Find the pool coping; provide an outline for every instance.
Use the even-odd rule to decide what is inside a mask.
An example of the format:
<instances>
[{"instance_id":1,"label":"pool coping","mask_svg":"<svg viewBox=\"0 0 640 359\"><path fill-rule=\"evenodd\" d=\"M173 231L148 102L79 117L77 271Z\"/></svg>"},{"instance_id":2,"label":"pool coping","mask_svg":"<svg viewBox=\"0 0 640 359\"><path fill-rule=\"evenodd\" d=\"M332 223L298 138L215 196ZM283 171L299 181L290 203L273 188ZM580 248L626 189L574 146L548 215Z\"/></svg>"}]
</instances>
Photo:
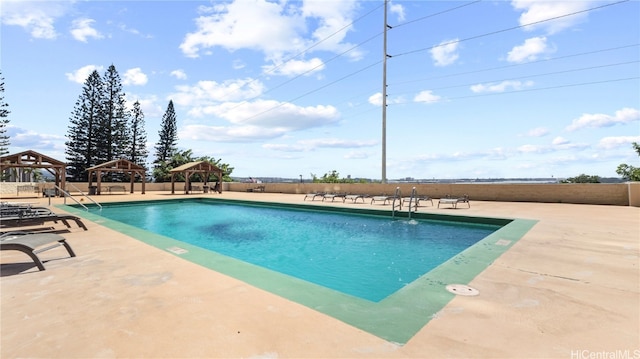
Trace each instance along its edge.
<instances>
[{"instance_id":1,"label":"pool coping","mask_svg":"<svg viewBox=\"0 0 640 359\"><path fill-rule=\"evenodd\" d=\"M504 224L501 228L422 276L400 290L379 302L372 302L342 293L277 272L232 258L164 236L153 233L85 211L75 206L59 205L59 207L89 220L134 238L142 242L212 270L232 277L259 288L310 308L391 342L401 345L405 344L456 296L445 289L448 284L467 284L510 248L536 224L536 220L462 216L424 213L414 213L412 218L493 224ZM380 210L355 209L325 206L321 207L286 203L204 198L161 200L170 202L199 200L250 205L306 209L316 211L347 212L381 216ZM408 217L407 212L398 212L397 217ZM135 202L137 204L148 202L159 203L159 200ZM113 202L112 204L131 204L131 202Z\"/></svg>"}]
</instances>

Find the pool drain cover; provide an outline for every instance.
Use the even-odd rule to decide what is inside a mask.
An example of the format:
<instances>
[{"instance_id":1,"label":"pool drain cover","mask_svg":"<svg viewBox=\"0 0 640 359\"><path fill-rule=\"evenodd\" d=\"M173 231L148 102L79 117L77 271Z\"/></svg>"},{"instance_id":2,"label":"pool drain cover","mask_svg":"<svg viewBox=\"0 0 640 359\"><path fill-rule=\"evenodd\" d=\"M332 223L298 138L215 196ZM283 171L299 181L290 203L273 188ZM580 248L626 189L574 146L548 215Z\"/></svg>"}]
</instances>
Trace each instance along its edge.
<instances>
[{"instance_id":1,"label":"pool drain cover","mask_svg":"<svg viewBox=\"0 0 640 359\"><path fill-rule=\"evenodd\" d=\"M466 285L458 284L451 284L446 286L446 289L450 292L457 295L470 296L476 296L480 293L477 289L470 287Z\"/></svg>"},{"instance_id":2,"label":"pool drain cover","mask_svg":"<svg viewBox=\"0 0 640 359\"><path fill-rule=\"evenodd\" d=\"M167 250L175 254L179 255L184 254L189 252L185 249L178 247L174 247L176 246L167 248Z\"/></svg>"}]
</instances>

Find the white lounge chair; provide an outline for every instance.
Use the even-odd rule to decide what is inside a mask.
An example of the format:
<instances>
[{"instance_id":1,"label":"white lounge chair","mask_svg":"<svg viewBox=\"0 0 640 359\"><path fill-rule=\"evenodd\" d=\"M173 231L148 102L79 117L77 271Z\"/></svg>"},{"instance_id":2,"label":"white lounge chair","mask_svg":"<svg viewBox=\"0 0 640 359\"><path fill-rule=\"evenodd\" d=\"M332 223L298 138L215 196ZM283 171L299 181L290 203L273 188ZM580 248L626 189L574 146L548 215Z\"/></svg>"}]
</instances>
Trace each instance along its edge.
<instances>
[{"instance_id":1,"label":"white lounge chair","mask_svg":"<svg viewBox=\"0 0 640 359\"><path fill-rule=\"evenodd\" d=\"M40 259L37 254L64 245L71 258L76 256L69 244L67 243L65 238L57 234L49 233L8 232L0 235L0 250L17 250L27 254L41 271L45 270L44 264ZM47 245L49 245L43 248L40 247Z\"/></svg>"},{"instance_id":2,"label":"white lounge chair","mask_svg":"<svg viewBox=\"0 0 640 359\"><path fill-rule=\"evenodd\" d=\"M311 193L307 193L304 198L303 200L305 200L310 197L313 202L317 196L318 197L323 198L326 193L327 192L315 192Z\"/></svg>"},{"instance_id":3,"label":"white lounge chair","mask_svg":"<svg viewBox=\"0 0 640 359\"><path fill-rule=\"evenodd\" d=\"M440 204L447 204L452 205L453 208L457 208L458 203L466 203L468 204L468 208L470 208L470 203L468 195L464 195L459 197L455 197L448 195L444 198L441 198L438 203L438 208L440 208Z\"/></svg>"}]
</instances>

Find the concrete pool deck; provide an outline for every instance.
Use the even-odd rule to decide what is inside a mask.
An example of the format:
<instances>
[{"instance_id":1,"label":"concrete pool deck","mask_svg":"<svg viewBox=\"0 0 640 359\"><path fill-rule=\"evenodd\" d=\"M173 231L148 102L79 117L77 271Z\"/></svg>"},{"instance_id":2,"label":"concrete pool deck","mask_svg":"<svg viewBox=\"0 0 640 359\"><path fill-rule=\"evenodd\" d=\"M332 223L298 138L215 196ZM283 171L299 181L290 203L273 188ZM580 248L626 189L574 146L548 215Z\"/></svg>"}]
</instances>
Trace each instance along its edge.
<instances>
[{"instance_id":1,"label":"concrete pool deck","mask_svg":"<svg viewBox=\"0 0 640 359\"><path fill-rule=\"evenodd\" d=\"M78 256L69 259L62 247L41 254L48 270L39 272L24 254L13 251L1 251L0 304L0 357L93 358L127 357L176 358L304 358L368 358L487 358L585 358L612 353L640 357L640 208L634 207L533 203L480 202L471 200L471 208L452 209L422 206L418 212L538 220L522 239L468 284L481 292L477 297L457 296L403 346L396 345L314 310L185 260L96 223L85 220L88 231L72 228L70 233L63 233ZM389 206L335 202L303 201L304 195L225 192L221 194L189 195L218 198L390 210ZM151 192L146 194L95 196L100 202L167 199L184 196ZM24 198L16 201L49 204L46 198ZM53 204L62 203L62 199L52 199Z\"/></svg>"}]
</instances>

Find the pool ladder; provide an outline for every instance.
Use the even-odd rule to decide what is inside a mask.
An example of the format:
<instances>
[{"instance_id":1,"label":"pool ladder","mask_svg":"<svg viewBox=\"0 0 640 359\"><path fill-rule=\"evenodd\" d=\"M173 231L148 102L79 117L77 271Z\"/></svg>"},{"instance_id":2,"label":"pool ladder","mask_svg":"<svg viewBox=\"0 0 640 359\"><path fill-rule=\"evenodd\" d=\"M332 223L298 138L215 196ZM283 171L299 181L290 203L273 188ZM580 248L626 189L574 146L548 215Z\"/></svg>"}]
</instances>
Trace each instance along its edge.
<instances>
[{"instance_id":1,"label":"pool ladder","mask_svg":"<svg viewBox=\"0 0 640 359\"><path fill-rule=\"evenodd\" d=\"M62 193L64 197L64 203L66 206L66 199L69 198L82 207L87 211L89 211L89 208L87 207L82 203L77 200L68 192L56 185L53 186ZM100 210L102 210L102 206L96 201L92 198L80 190L75 186L73 184L69 183L68 185L72 187L76 190L81 193L82 196L86 198L97 206L98 206ZM51 205L51 197L49 197L49 205Z\"/></svg>"},{"instance_id":2,"label":"pool ladder","mask_svg":"<svg viewBox=\"0 0 640 359\"><path fill-rule=\"evenodd\" d=\"M392 203L392 218L395 218L396 209L397 207L400 212L402 209L402 204L401 191L399 187L397 187L395 191L395 192ZM398 202L397 206L396 204L396 199Z\"/></svg>"},{"instance_id":3,"label":"pool ladder","mask_svg":"<svg viewBox=\"0 0 640 359\"><path fill-rule=\"evenodd\" d=\"M396 208L400 211L402 210L402 202L403 200L401 195L401 191L399 187L397 187L395 193L392 204L392 218L395 218ZM412 209L412 204L414 207L413 211L417 211L417 194L416 189L414 186L412 189L411 195L409 198L408 214L408 218L411 219ZM398 200L398 204L396 206L396 200Z\"/></svg>"}]
</instances>

